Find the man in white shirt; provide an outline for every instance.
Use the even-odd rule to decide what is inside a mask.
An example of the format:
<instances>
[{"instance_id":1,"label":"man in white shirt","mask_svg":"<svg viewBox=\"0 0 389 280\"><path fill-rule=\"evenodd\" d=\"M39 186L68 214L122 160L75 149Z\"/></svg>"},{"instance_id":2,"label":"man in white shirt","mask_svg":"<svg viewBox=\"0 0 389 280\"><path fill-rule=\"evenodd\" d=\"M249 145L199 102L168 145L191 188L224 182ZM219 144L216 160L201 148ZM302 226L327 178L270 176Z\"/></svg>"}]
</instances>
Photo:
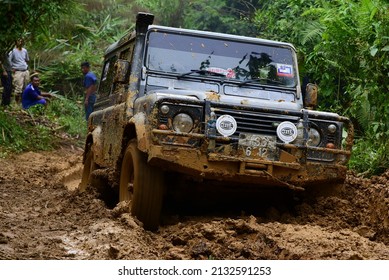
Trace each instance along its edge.
<instances>
[{"instance_id":1,"label":"man in white shirt","mask_svg":"<svg viewBox=\"0 0 389 280\"><path fill-rule=\"evenodd\" d=\"M10 61L13 73L14 73L13 77L13 81L15 98L16 103L19 103L21 99L21 95L24 89L29 81L29 75L28 64L29 58L27 50L23 47L24 43L23 39L18 39L16 42L16 47L12 51L10 55Z\"/></svg>"}]
</instances>

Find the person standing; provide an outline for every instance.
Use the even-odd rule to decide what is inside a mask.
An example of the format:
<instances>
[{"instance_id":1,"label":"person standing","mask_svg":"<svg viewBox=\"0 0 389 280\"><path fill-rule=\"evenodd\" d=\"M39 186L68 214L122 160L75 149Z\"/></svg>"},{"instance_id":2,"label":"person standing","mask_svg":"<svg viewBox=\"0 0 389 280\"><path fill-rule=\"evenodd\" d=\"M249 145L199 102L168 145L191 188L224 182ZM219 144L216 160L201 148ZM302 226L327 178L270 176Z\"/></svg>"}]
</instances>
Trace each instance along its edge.
<instances>
[{"instance_id":1,"label":"person standing","mask_svg":"<svg viewBox=\"0 0 389 280\"><path fill-rule=\"evenodd\" d=\"M51 97L51 93L41 92L39 88L40 83L40 79L38 75L37 74L33 74L30 79L31 83L27 85L23 92L22 97L22 105L23 109L27 109L31 107L36 105L40 105L47 106L47 102L45 98L46 97Z\"/></svg>"},{"instance_id":2,"label":"person standing","mask_svg":"<svg viewBox=\"0 0 389 280\"><path fill-rule=\"evenodd\" d=\"M1 104L2 106L6 106L10 105L11 100L12 88L12 68L9 59L9 55L6 53L4 53L1 59L1 69L2 67L1 82L3 87L2 100Z\"/></svg>"},{"instance_id":3,"label":"person standing","mask_svg":"<svg viewBox=\"0 0 389 280\"><path fill-rule=\"evenodd\" d=\"M81 63L81 70L84 75L83 86L85 89L85 96L84 103L86 118L87 121L89 117L89 116L93 111L94 105L96 100L97 80L96 76L95 75L91 70L90 72L90 66L89 62L86 61Z\"/></svg>"},{"instance_id":4,"label":"person standing","mask_svg":"<svg viewBox=\"0 0 389 280\"><path fill-rule=\"evenodd\" d=\"M28 63L29 59L28 52L25 48L23 48L24 43L23 39L17 39L16 42L16 47L12 51L10 55L10 61L13 73L14 73L13 80L15 99L16 103L19 103L21 95L29 80L29 76Z\"/></svg>"}]
</instances>

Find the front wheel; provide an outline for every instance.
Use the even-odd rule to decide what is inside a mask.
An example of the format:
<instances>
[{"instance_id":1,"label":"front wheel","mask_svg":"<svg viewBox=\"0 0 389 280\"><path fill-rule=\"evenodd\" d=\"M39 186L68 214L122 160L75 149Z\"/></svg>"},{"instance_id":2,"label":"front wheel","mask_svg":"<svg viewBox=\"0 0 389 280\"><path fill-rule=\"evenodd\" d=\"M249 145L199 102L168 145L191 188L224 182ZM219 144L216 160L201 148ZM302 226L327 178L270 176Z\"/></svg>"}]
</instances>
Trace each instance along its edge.
<instances>
[{"instance_id":1,"label":"front wheel","mask_svg":"<svg viewBox=\"0 0 389 280\"><path fill-rule=\"evenodd\" d=\"M147 155L143 153L138 149L136 140L131 140L125 152L121 168L119 190L119 201L131 200L131 213L139 219L143 224L145 229L154 230L158 228L162 205L164 189L164 176L163 172L155 167L151 166L147 163Z\"/></svg>"}]
</instances>

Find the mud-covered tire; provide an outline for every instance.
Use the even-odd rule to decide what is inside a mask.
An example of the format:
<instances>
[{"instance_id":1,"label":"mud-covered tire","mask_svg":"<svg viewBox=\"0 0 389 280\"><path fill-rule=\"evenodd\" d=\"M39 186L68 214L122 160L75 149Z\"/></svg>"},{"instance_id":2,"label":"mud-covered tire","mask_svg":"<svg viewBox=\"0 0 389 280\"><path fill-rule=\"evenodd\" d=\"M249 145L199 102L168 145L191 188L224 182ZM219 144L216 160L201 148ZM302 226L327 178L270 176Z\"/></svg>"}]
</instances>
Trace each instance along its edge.
<instances>
[{"instance_id":1,"label":"mud-covered tire","mask_svg":"<svg viewBox=\"0 0 389 280\"><path fill-rule=\"evenodd\" d=\"M90 185L92 180L92 173L97 167L97 166L94 160L94 155L92 150L89 150L86 155L84 165L81 182L80 182L79 186L79 190L81 191L85 191L88 185Z\"/></svg>"},{"instance_id":2,"label":"mud-covered tire","mask_svg":"<svg viewBox=\"0 0 389 280\"><path fill-rule=\"evenodd\" d=\"M121 168L119 190L119 200L122 201L131 199L131 213L139 219L143 224L145 229L152 230L156 230L159 225L164 189L164 176L163 172L155 167L151 166L147 163L147 156L138 149L136 140L132 140L129 144L124 155Z\"/></svg>"}]
</instances>

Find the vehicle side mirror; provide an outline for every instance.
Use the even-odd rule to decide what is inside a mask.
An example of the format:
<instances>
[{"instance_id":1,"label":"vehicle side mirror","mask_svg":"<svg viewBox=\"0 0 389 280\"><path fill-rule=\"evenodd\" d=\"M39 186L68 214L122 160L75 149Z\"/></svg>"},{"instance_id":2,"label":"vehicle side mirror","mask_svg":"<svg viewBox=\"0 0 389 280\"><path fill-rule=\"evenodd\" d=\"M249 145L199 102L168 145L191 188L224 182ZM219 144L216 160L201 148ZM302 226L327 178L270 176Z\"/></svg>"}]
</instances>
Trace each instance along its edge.
<instances>
[{"instance_id":1,"label":"vehicle side mirror","mask_svg":"<svg viewBox=\"0 0 389 280\"><path fill-rule=\"evenodd\" d=\"M118 59L114 65L115 69L114 79L113 82L120 83L128 83L129 79L129 74L130 62L126 60Z\"/></svg>"},{"instance_id":2,"label":"vehicle side mirror","mask_svg":"<svg viewBox=\"0 0 389 280\"><path fill-rule=\"evenodd\" d=\"M311 109L315 109L317 106L318 87L316 84L308 83L306 87L306 91L304 99L304 104L306 108Z\"/></svg>"}]
</instances>

